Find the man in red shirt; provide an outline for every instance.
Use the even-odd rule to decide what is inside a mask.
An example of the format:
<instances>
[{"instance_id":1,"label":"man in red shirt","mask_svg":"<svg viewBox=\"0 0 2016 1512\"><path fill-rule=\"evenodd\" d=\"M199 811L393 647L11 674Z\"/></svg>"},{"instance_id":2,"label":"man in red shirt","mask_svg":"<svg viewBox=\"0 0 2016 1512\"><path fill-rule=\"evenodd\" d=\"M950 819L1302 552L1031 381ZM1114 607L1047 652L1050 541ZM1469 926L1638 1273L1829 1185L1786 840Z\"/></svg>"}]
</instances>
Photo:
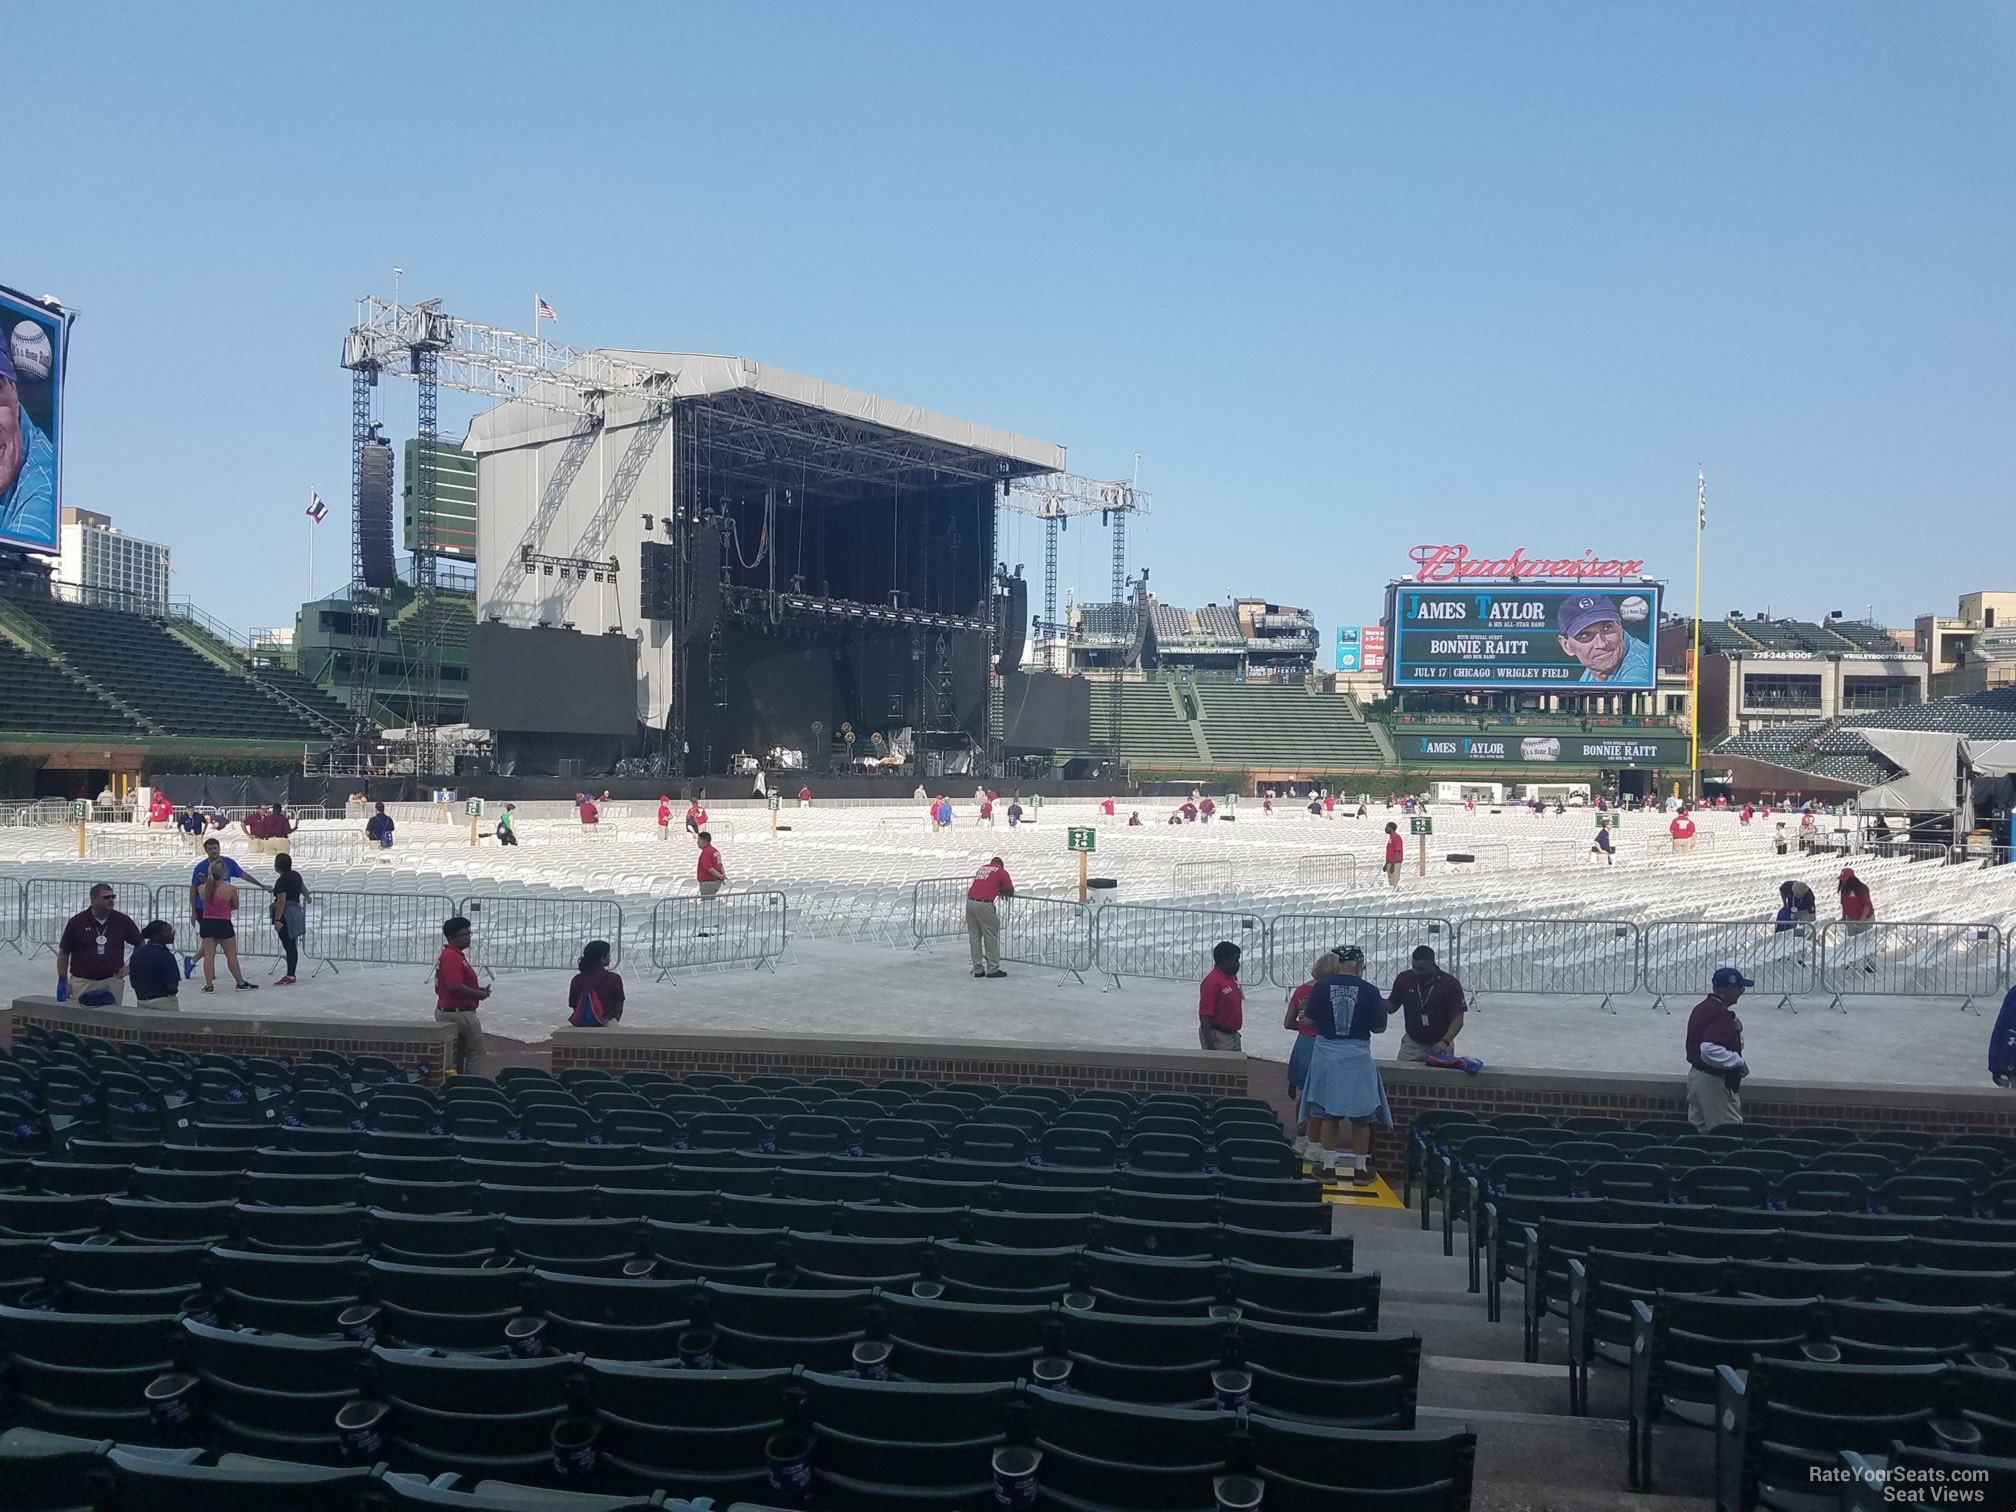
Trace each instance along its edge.
<instances>
[{"instance_id":1,"label":"man in red shirt","mask_svg":"<svg viewBox=\"0 0 2016 1512\"><path fill-rule=\"evenodd\" d=\"M1237 981L1242 951L1239 946L1231 942L1219 942L1213 949L1214 966L1199 985L1199 1043L1204 1050L1239 1052L1242 1048L1240 1031L1243 1024L1243 993Z\"/></svg>"},{"instance_id":2,"label":"man in red shirt","mask_svg":"<svg viewBox=\"0 0 2016 1512\"><path fill-rule=\"evenodd\" d=\"M1104 816L1112 818L1115 814L1115 801L1109 797L1101 801L1100 810Z\"/></svg>"},{"instance_id":3,"label":"man in red shirt","mask_svg":"<svg viewBox=\"0 0 2016 1512\"><path fill-rule=\"evenodd\" d=\"M1696 826L1687 809L1682 807L1669 824L1672 853L1681 854L1692 852Z\"/></svg>"},{"instance_id":4,"label":"man in red shirt","mask_svg":"<svg viewBox=\"0 0 2016 1512\"><path fill-rule=\"evenodd\" d=\"M1463 1026L1467 1004L1459 980L1440 969L1434 950L1423 944L1412 953L1412 969L1398 976L1388 1000L1390 1009L1402 1013L1405 1027L1396 1057L1403 1062L1424 1062L1430 1054L1447 1056L1454 1054L1454 1042Z\"/></svg>"},{"instance_id":5,"label":"man in red shirt","mask_svg":"<svg viewBox=\"0 0 2016 1512\"><path fill-rule=\"evenodd\" d=\"M695 837L697 843L703 843L705 838L702 833L708 824L708 815L697 798L690 800L684 816L684 827L689 834Z\"/></svg>"},{"instance_id":6,"label":"man in red shirt","mask_svg":"<svg viewBox=\"0 0 2016 1512\"><path fill-rule=\"evenodd\" d=\"M1000 965L1000 921L996 899L1014 896L1013 882L1001 857L995 855L977 873L967 892L966 918L974 977L1002 978L1006 975Z\"/></svg>"},{"instance_id":7,"label":"man in red shirt","mask_svg":"<svg viewBox=\"0 0 2016 1512\"><path fill-rule=\"evenodd\" d=\"M1404 859L1404 843L1398 831L1397 822L1388 821L1385 826L1386 839L1385 843L1383 869L1390 887L1398 889L1401 866Z\"/></svg>"},{"instance_id":8,"label":"man in red shirt","mask_svg":"<svg viewBox=\"0 0 2016 1512\"><path fill-rule=\"evenodd\" d=\"M699 851L696 874L701 896L711 898L721 891L726 882L725 869L721 855L712 843L711 834L703 830L698 833Z\"/></svg>"},{"instance_id":9,"label":"man in red shirt","mask_svg":"<svg viewBox=\"0 0 2016 1512\"><path fill-rule=\"evenodd\" d=\"M671 803L668 795L661 795L656 812L656 822L659 829L661 842L669 837L669 825L671 810Z\"/></svg>"},{"instance_id":10,"label":"man in red shirt","mask_svg":"<svg viewBox=\"0 0 2016 1512\"><path fill-rule=\"evenodd\" d=\"M484 1036L478 1012L481 1003L490 996L490 989L482 985L466 954L472 939L472 925L467 917L455 916L443 924L445 944L438 959L435 975L435 1022L454 1025L453 1066L444 1068L458 1075L479 1073L484 1053Z\"/></svg>"},{"instance_id":11,"label":"man in red shirt","mask_svg":"<svg viewBox=\"0 0 2016 1512\"><path fill-rule=\"evenodd\" d=\"M810 808L812 801L812 794L809 786L802 786L798 796L798 804L801 809Z\"/></svg>"},{"instance_id":12,"label":"man in red shirt","mask_svg":"<svg viewBox=\"0 0 2016 1512\"><path fill-rule=\"evenodd\" d=\"M580 822L584 827L596 825L599 821L599 812L596 802L584 793L577 795L577 810Z\"/></svg>"}]
</instances>

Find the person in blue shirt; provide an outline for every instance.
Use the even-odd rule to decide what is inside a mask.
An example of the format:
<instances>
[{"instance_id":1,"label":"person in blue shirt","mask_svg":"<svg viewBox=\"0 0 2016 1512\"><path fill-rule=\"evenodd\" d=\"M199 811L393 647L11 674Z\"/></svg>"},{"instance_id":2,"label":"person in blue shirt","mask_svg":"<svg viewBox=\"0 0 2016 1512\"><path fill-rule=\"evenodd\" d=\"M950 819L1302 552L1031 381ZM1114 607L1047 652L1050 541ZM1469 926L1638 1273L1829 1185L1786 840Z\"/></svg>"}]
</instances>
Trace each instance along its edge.
<instances>
[{"instance_id":1,"label":"person in blue shirt","mask_svg":"<svg viewBox=\"0 0 2016 1512\"><path fill-rule=\"evenodd\" d=\"M1997 1086L2006 1087L2016 1084L2016 987L2012 987L2004 999L1991 1034L1988 1059L1991 1076Z\"/></svg>"},{"instance_id":2,"label":"person in blue shirt","mask_svg":"<svg viewBox=\"0 0 2016 1512\"><path fill-rule=\"evenodd\" d=\"M1362 1187L1373 1183L1368 1160L1373 1125L1391 1125L1392 1119L1377 1066L1371 1055L1370 1035L1384 1031L1388 1016L1384 995L1363 979L1363 949L1349 944L1316 962L1314 984L1301 1015L1316 1031L1302 1097L1302 1111L1308 1122L1312 1164L1320 1175L1335 1176L1340 1166L1339 1144L1348 1137L1353 1184Z\"/></svg>"},{"instance_id":3,"label":"person in blue shirt","mask_svg":"<svg viewBox=\"0 0 2016 1512\"><path fill-rule=\"evenodd\" d=\"M386 812L384 802L378 802L375 806L375 812L366 823L366 836L382 848L391 848L394 822Z\"/></svg>"},{"instance_id":4,"label":"person in blue shirt","mask_svg":"<svg viewBox=\"0 0 2016 1512\"><path fill-rule=\"evenodd\" d=\"M1584 667L1580 682L1605 682L1628 686L1650 686L1654 680L1653 650L1649 641L1627 632L1615 601L1607 595L1583 594L1563 600L1558 611L1557 625L1561 649Z\"/></svg>"},{"instance_id":5,"label":"person in blue shirt","mask_svg":"<svg viewBox=\"0 0 2016 1512\"><path fill-rule=\"evenodd\" d=\"M186 807L176 821L178 828L184 833L193 837L201 835L206 827L206 822L193 806Z\"/></svg>"},{"instance_id":6,"label":"person in blue shirt","mask_svg":"<svg viewBox=\"0 0 2016 1512\"><path fill-rule=\"evenodd\" d=\"M175 937L174 928L166 921L154 920L141 931L141 943L136 949L129 964L128 977L139 1006L159 1011L178 1009L179 984L183 976L181 965L172 947Z\"/></svg>"},{"instance_id":7,"label":"person in blue shirt","mask_svg":"<svg viewBox=\"0 0 2016 1512\"><path fill-rule=\"evenodd\" d=\"M190 905L192 921L201 922L201 886L208 876L211 863L221 861L226 870L227 881L247 881L265 891L271 891L267 884L247 875L233 858L222 855L220 842L213 837L203 842L203 859L194 866L190 888Z\"/></svg>"}]
</instances>

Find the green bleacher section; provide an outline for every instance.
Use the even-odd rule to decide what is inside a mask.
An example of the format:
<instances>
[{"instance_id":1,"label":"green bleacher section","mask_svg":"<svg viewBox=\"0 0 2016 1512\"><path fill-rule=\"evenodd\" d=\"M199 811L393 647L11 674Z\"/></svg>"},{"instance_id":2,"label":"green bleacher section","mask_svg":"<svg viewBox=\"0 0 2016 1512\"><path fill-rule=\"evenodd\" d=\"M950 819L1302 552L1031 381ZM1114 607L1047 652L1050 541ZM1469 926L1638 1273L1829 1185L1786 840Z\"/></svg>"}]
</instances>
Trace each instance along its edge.
<instances>
[{"instance_id":1,"label":"green bleacher section","mask_svg":"<svg viewBox=\"0 0 2016 1512\"><path fill-rule=\"evenodd\" d=\"M1121 682L1120 737L1122 759L1144 765L1195 768L1206 763L1192 731L1192 726L1180 715L1168 682ZM1113 728L1114 683L1095 678L1090 680L1090 727L1092 751L1078 754L1094 754L1108 749Z\"/></svg>"},{"instance_id":2,"label":"green bleacher section","mask_svg":"<svg viewBox=\"0 0 2016 1512\"><path fill-rule=\"evenodd\" d=\"M1204 738L1214 764L1254 767L1288 766L1315 770L1376 769L1384 764L1376 736L1348 699L1332 694L1312 693L1299 684L1233 683L1199 679L1194 685L1201 712Z\"/></svg>"},{"instance_id":3,"label":"green bleacher section","mask_svg":"<svg viewBox=\"0 0 2016 1512\"><path fill-rule=\"evenodd\" d=\"M250 678L227 671L146 616L52 599L17 600L15 607L38 624L66 662L173 736L248 741L322 741L331 732Z\"/></svg>"},{"instance_id":4,"label":"green bleacher section","mask_svg":"<svg viewBox=\"0 0 2016 1512\"><path fill-rule=\"evenodd\" d=\"M351 722L350 710L316 684L293 669L279 666L261 665L252 669L258 680L306 705L340 726L348 726Z\"/></svg>"},{"instance_id":5,"label":"green bleacher section","mask_svg":"<svg viewBox=\"0 0 2016 1512\"><path fill-rule=\"evenodd\" d=\"M129 718L54 663L24 651L10 642L0 639L0 729L20 734L108 736L123 739L143 736L145 732Z\"/></svg>"}]
</instances>

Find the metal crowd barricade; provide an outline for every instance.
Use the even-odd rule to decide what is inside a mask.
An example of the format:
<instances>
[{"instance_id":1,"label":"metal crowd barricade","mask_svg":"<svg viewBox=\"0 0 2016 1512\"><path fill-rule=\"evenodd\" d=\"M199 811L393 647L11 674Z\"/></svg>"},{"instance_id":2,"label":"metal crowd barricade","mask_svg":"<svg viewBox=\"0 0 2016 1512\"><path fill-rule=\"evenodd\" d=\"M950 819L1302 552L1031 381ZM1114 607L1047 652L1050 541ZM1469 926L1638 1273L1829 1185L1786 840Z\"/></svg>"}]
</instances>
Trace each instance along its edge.
<instances>
[{"instance_id":1,"label":"metal crowd barricade","mask_svg":"<svg viewBox=\"0 0 2016 1512\"><path fill-rule=\"evenodd\" d=\"M473 896L462 898L456 912L470 919L474 928L470 958L475 965L492 970L576 970L585 943L592 939L606 940L611 946L610 967L621 965L624 917L620 905L613 899L524 894Z\"/></svg>"},{"instance_id":2,"label":"metal crowd barricade","mask_svg":"<svg viewBox=\"0 0 2016 1512\"><path fill-rule=\"evenodd\" d=\"M654 906L651 918L651 962L661 981L674 969L752 962L757 970L781 956L789 944L789 908L787 895L778 889L721 893L709 899L695 894L664 898Z\"/></svg>"},{"instance_id":3,"label":"metal crowd barricade","mask_svg":"<svg viewBox=\"0 0 2016 1512\"><path fill-rule=\"evenodd\" d=\"M433 965L443 945L442 925L457 912L456 900L440 894L347 892L316 890L311 883L305 911L305 929L298 947L302 958L340 972L340 964ZM277 957L281 952L277 934L263 917L263 895L253 903L251 913L242 892L238 930L239 952L242 956ZM171 920L187 919L187 885L175 884L161 891L180 894L181 913L160 915ZM193 952L193 928L178 922L178 948ZM156 897L159 907L175 900Z\"/></svg>"},{"instance_id":4,"label":"metal crowd barricade","mask_svg":"<svg viewBox=\"0 0 2016 1512\"><path fill-rule=\"evenodd\" d=\"M1237 883L1235 863L1229 857L1211 857L1175 861L1172 867L1172 891L1180 897L1231 891Z\"/></svg>"},{"instance_id":5,"label":"metal crowd barricade","mask_svg":"<svg viewBox=\"0 0 2016 1512\"><path fill-rule=\"evenodd\" d=\"M1612 997L1633 991L1637 985L1641 936L1637 924L1624 920L1472 917L1457 921L1457 946L1464 986L1474 999L1493 992L1562 995L1601 995L1604 1010L1614 1012Z\"/></svg>"},{"instance_id":6,"label":"metal crowd barricade","mask_svg":"<svg viewBox=\"0 0 2016 1512\"><path fill-rule=\"evenodd\" d=\"M1096 911L1093 924L1093 969L1114 979L1116 987L1123 976L1199 981L1211 967L1213 946L1224 940L1239 945L1247 959L1254 959L1265 947L1267 927L1257 911L1197 909L1156 905L1110 903Z\"/></svg>"},{"instance_id":7,"label":"metal crowd barricade","mask_svg":"<svg viewBox=\"0 0 2016 1512\"><path fill-rule=\"evenodd\" d=\"M1093 909L1073 899L1037 894L1018 893L997 900L1001 929L1001 958L1005 961L1057 969L1080 978L1093 968ZM911 931L915 949L932 940L967 937L965 906L970 877L921 879L911 889Z\"/></svg>"},{"instance_id":8,"label":"metal crowd barricade","mask_svg":"<svg viewBox=\"0 0 2016 1512\"><path fill-rule=\"evenodd\" d=\"M1997 997L2003 992L2009 972L2002 928L1992 923L1833 920L1821 925L1821 989L1834 995L1831 1006L1842 1007L1842 997L1861 995L1922 998L1958 997L1964 1012L1980 997Z\"/></svg>"},{"instance_id":9,"label":"metal crowd barricade","mask_svg":"<svg viewBox=\"0 0 2016 1512\"><path fill-rule=\"evenodd\" d=\"M1319 852L1307 852L1296 858L1293 876L1298 887L1313 891L1347 891L1356 885L1356 856L1349 852Z\"/></svg>"},{"instance_id":10,"label":"metal crowd barricade","mask_svg":"<svg viewBox=\"0 0 2016 1512\"><path fill-rule=\"evenodd\" d=\"M1774 921L1726 921L1660 920L1641 924L1640 989L1655 995L1654 1007L1670 1013L1663 1001L1670 996L1699 998L1707 995L1716 968L1734 965L1757 983L1756 993L1776 995L1780 1007L1789 1006L1789 999L1819 992L1821 948L1818 926L1808 923L1782 929Z\"/></svg>"},{"instance_id":11,"label":"metal crowd barricade","mask_svg":"<svg viewBox=\"0 0 2016 1512\"><path fill-rule=\"evenodd\" d=\"M1313 915L1296 914L1275 917L1268 928L1268 979L1281 988L1293 988L1308 979L1309 968L1325 951L1354 944L1364 952L1366 979L1381 985L1392 982L1410 963L1413 950L1424 944L1435 950L1443 965L1455 973L1459 968L1455 950L1456 926L1448 919L1431 916L1362 914Z\"/></svg>"},{"instance_id":12,"label":"metal crowd barricade","mask_svg":"<svg viewBox=\"0 0 2016 1512\"><path fill-rule=\"evenodd\" d=\"M13 943L19 952L31 957L45 950L54 954L60 934L70 918L88 907L90 888L100 882L113 886L115 893L114 907L144 925L153 915L156 880L127 876L86 874L73 878L27 880L21 887ZM187 916L186 886L183 890L184 905L177 914L162 916L177 920Z\"/></svg>"}]
</instances>

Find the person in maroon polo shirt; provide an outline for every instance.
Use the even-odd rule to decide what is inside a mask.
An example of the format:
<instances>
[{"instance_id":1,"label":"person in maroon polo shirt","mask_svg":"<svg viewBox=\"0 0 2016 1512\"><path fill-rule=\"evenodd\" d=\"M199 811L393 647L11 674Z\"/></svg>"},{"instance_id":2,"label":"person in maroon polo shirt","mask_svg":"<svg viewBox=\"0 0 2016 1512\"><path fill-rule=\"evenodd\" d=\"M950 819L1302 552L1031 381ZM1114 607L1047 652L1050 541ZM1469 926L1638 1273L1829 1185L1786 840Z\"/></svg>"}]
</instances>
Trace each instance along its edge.
<instances>
[{"instance_id":1,"label":"person in maroon polo shirt","mask_svg":"<svg viewBox=\"0 0 2016 1512\"><path fill-rule=\"evenodd\" d=\"M965 908L973 977L1005 978L1000 961L1000 923L997 899L1015 895L1012 879L1001 857L994 856L978 871L968 889Z\"/></svg>"},{"instance_id":2,"label":"person in maroon polo shirt","mask_svg":"<svg viewBox=\"0 0 2016 1512\"><path fill-rule=\"evenodd\" d=\"M1242 1050L1241 1030L1243 1026L1243 991L1237 981L1242 952L1236 943L1220 941L1213 949L1214 966L1199 985L1199 1038L1202 1049L1238 1052Z\"/></svg>"},{"instance_id":3,"label":"person in maroon polo shirt","mask_svg":"<svg viewBox=\"0 0 2016 1512\"><path fill-rule=\"evenodd\" d=\"M1466 1000L1459 980L1440 969L1434 950L1423 944L1412 953L1412 969L1398 976L1388 1000L1391 1009L1404 1015L1404 1034L1396 1056L1400 1061L1424 1062L1430 1054L1450 1056L1465 1019Z\"/></svg>"},{"instance_id":4,"label":"person in maroon polo shirt","mask_svg":"<svg viewBox=\"0 0 2016 1512\"><path fill-rule=\"evenodd\" d=\"M1749 1071L1743 1052L1742 1023L1733 1010L1747 988L1756 985L1737 968L1726 965L1713 972L1710 994L1691 1011L1686 1033L1685 1054L1689 1069L1687 1080L1687 1110L1689 1121L1704 1134L1724 1125L1742 1123L1739 1086Z\"/></svg>"},{"instance_id":5,"label":"person in maroon polo shirt","mask_svg":"<svg viewBox=\"0 0 2016 1512\"><path fill-rule=\"evenodd\" d=\"M467 917L455 916L442 925L445 944L437 960L435 1022L454 1024L456 1032L451 1070L458 1074L476 1074L481 1068L484 1051L484 1036L477 1010L490 994L490 989L482 985L466 954L472 939L472 925Z\"/></svg>"}]
</instances>

